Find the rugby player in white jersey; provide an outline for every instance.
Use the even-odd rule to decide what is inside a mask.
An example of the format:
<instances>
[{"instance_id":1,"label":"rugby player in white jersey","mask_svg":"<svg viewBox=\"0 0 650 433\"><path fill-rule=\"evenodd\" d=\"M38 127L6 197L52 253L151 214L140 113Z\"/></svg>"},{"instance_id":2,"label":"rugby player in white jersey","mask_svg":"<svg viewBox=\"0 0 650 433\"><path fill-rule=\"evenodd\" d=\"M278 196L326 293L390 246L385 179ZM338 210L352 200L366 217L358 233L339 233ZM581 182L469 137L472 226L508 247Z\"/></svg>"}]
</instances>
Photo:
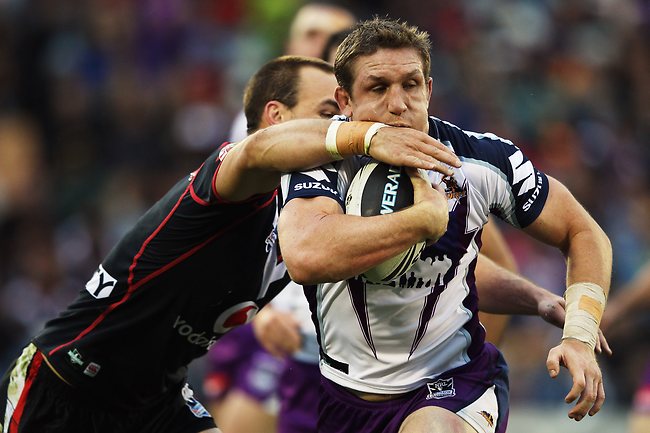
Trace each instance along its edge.
<instances>
[{"instance_id":1,"label":"rugby player in white jersey","mask_svg":"<svg viewBox=\"0 0 650 433\"><path fill-rule=\"evenodd\" d=\"M477 319L478 302L474 275L482 228L490 212L539 239L560 249L567 258L567 317L562 342L548 353L547 366L551 377L557 377L563 364L574 380L565 401L576 403L568 413L575 421L598 412L604 401L603 378L593 353L611 274L611 245L599 226L560 183L538 171L515 145L494 135L472 133L427 115L432 83L429 73L429 35L403 23L376 18L359 24L339 47L335 67L338 83L336 98L345 115L354 120L367 120L424 131L456 152L464 165L448 177L429 171L429 182L446 186L449 221L446 232L432 238L413 229L403 230L393 214L367 218L344 215L342 201L350 181L364 159L350 159L307 172L288 175L282 180L286 204L279 220L279 234L285 261L294 282L316 285L307 291L319 333L323 395L318 432L504 432L507 424L508 404L507 367L497 348L484 342L484 331ZM412 271L427 284L418 289L398 280L377 285L356 276L424 238L431 241ZM346 144L333 125L328 146L334 157Z\"/></svg>"},{"instance_id":2,"label":"rugby player in white jersey","mask_svg":"<svg viewBox=\"0 0 650 433\"><path fill-rule=\"evenodd\" d=\"M317 386L320 376L318 365L319 353L316 335L302 287L292 282L251 322L259 339L269 352L278 357L274 362L268 353L260 353L245 332L230 333L227 347L220 351L221 340L213 349L208 369L230 363L239 363L234 379L241 378L236 387L217 409L215 418L222 429L228 432L274 431L276 423L263 408L275 378L275 363L286 362L286 368L280 377L278 394L280 406L277 428L278 433L308 433L316 431L319 396ZM319 68L307 63L303 65L296 60L290 63L286 57L270 63L255 74L248 83L245 98L250 125L256 130L298 118L328 118L340 112L334 97L336 85L333 69L328 70L318 63ZM538 314L555 325L562 326L564 318L562 298L538 287L483 260L479 266L481 272L478 286L481 302L478 308L518 314ZM242 345L243 355L233 359L233 344ZM490 238L491 246L498 251L503 248L498 239Z\"/></svg>"}]
</instances>

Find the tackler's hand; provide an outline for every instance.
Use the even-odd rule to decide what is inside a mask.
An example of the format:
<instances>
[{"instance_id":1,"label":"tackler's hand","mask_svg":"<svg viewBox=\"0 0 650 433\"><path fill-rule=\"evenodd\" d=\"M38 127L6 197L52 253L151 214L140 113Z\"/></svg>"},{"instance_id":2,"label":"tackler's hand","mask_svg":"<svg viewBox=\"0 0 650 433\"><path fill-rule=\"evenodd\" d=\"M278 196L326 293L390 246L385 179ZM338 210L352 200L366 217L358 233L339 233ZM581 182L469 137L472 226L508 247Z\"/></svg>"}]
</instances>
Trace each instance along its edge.
<instances>
[{"instance_id":1,"label":"tackler's hand","mask_svg":"<svg viewBox=\"0 0 650 433\"><path fill-rule=\"evenodd\" d=\"M276 310L272 306L268 305L262 309L254 319L252 323L255 336L263 347L271 354L278 357L285 357L299 350L302 344L302 340L297 320L289 313Z\"/></svg>"},{"instance_id":2,"label":"tackler's hand","mask_svg":"<svg viewBox=\"0 0 650 433\"><path fill-rule=\"evenodd\" d=\"M437 171L445 175L453 174L452 167L461 167L461 162L452 150L427 134L411 128L386 126L381 128L375 133L370 142L369 153L373 158L392 165L418 168Z\"/></svg>"}]
</instances>

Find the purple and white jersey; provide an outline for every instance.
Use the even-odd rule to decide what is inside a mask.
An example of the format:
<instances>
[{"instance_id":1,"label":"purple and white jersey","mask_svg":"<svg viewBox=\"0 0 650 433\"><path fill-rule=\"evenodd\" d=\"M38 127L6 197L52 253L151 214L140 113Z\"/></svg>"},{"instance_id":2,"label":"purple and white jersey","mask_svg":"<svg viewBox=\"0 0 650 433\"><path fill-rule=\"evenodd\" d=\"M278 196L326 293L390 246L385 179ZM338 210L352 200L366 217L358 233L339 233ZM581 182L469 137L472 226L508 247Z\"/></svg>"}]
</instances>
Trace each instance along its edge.
<instances>
[{"instance_id":1,"label":"purple and white jersey","mask_svg":"<svg viewBox=\"0 0 650 433\"><path fill-rule=\"evenodd\" d=\"M484 344L485 333L477 318L478 302L474 273L482 228L491 212L516 227L525 227L537 218L544 206L548 193L548 178L537 170L516 145L494 135L469 132L434 117L429 117L429 134L454 150L464 165L450 178L441 179L439 172L428 172L429 177L433 183L443 182L447 191L450 217L447 232L438 242L424 249L418 262L403 276L387 283L377 284L366 281L359 277L335 283L320 284L306 289L321 348L321 371L325 377L343 386L365 392L382 393L401 393L410 391L446 371L464 365L479 354ZM333 198L344 208L343 201L351 179L368 158L351 158L308 171L284 175L282 185L285 200L323 196Z\"/></svg>"}]
</instances>

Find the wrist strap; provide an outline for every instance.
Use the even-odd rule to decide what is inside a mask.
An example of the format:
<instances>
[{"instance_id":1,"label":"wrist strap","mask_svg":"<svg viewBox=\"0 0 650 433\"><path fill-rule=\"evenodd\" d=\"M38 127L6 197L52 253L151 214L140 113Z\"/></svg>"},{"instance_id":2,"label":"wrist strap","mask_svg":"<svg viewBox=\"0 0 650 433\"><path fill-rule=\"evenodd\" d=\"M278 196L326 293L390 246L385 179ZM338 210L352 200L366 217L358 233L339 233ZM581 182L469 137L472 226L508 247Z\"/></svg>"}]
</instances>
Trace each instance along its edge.
<instances>
[{"instance_id":1,"label":"wrist strap","mask_svg":"<svg viewBox=\"0 0 650 433\"><path fill-rule=\"evenodd\" d=\"M340 160L344 157L339 153L337 145L337 135L339 127L346 122L340 121L333 121L328 128L325 141L325 145L327 152L336 160Z\"/></svg>"},{"instance_id":2,"label":"wrist strap","mask_svg":"<svg viewBox=\"0 0 650 433\"><path fill-rule=\"evenodd\" d=\"M364 137L364 151L365 155L369 155L370 153L371 140L378 131L380 129L388 125L383 123L377 122L373 123L367 131Z\"/></svg>"},{"instance_id":3,"label":"wrist strap","mask_svg":"<svg viewBox=\"0 0 650 433\"><path fill-rule=\"evenodd\" d=\"M586 282L575 283L568 287L565 292L566 306L566 313L565 322L562 339L573 338L584 342L594 349L596 345L599 326L606 303L606 299L604 291L600 286L594 283Z\"/></svg>"},{"instance_id":4,"label":"wrist strap","mask_svg":"<svg viewBox=\"0 0 650 433\"><path fill-rule=\"evenodd\" d=\"M328 128L325 140L325 147L327 151L335 160L339 160L345 157L355 155L369 155L372 139L379 129L388 125L376 122L356 121L347 122L343 121L333 121Z\"/></svg>"}]
</instances>

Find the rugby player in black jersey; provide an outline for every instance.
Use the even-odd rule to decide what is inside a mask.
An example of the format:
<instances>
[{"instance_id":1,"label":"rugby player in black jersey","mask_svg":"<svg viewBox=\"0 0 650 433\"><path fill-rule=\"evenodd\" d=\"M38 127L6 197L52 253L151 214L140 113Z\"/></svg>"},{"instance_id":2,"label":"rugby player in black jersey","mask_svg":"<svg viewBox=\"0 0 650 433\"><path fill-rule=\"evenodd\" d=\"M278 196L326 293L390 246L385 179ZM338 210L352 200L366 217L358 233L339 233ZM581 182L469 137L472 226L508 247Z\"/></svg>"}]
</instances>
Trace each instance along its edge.
<instances>
[{"instance_id":1,"label":"rugby player in black jersey","mask_svg":"<svg viewBox=\"0 0 650 433\"><path fill-rule=\"evenodd\" d=\"M227 331L250 320L289 280L276 243L277 191L281 173L317 166L334 159L334 155L368 154L384 162L451 173L449 166L460 166L458 159L440 143L421 132L399 128L370 129L371 122L354 122L339 130L336 136L325 137L331 121L316 119L289 121L254 133L238 144L222 144L194 171L182 179L151 207L109 253L71 305L34 337L4 376L0 390L0 431L7 433L219 432L208 412L194 399L185 379L189 362L205 353ZM264 66L257 85L274 89L273 100L282 101L286 107L261 105L255 94L261 90L252 85L244 100L250 133L263 124L262 114L287 118L306 117L300 112L307 100L296 105L295 95L283 93L296 87L284 85L296 70L310 75L307 80L333 79L331 65L318 60L302 58L281 58ZM437 192L425 181L414 177L416 194L422 199L403 213L403 223L422 233L440 233L442 223L427 216L436 215ZM313 103L322 104L322 117L329 118L336 105L331 94L324 101L315 96Z\"/></svg>"}]
</instances>

